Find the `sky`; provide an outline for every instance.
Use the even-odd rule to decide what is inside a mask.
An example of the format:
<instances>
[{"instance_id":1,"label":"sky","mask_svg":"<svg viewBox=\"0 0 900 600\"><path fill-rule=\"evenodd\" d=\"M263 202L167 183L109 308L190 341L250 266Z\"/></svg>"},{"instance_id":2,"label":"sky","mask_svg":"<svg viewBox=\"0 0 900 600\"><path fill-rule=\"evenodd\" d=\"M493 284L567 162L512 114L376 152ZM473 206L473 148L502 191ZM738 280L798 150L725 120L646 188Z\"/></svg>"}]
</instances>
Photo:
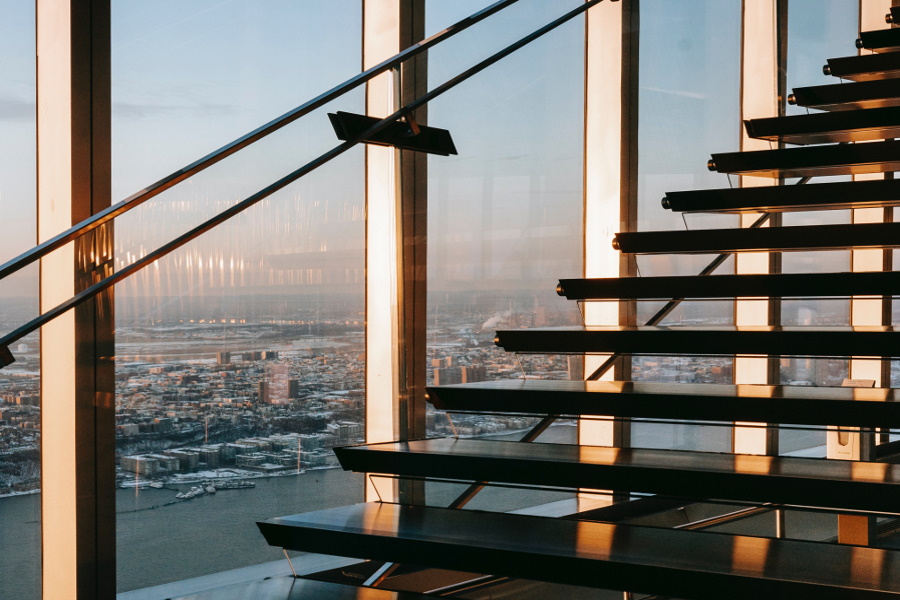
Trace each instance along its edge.
<instances>
[{"instance_id":1,"label":"sky","mask_svg":"<svg viewBox=\"0 0 900 600\"><path fill-rule=\"evenodd\" d=\"M114 0L112 49L113 97L113 201L119 200L360 71L360 0L267 0L247 3L236 0ZM583 21L574 21L431 103L428 123L452 130L460 156L429 160L432 220L432 276L436 283L456 279L464 287L481 278L542 280L579 275L580 263L582 76ZM681 218L659 209L659 198L665 190L726 186L723 176L706 172L705 162L711 152L737 150L739 125L736 111L740 0L642 0L645 19L641 34L640 229L683 228ZM204 290L233 280L234 260L265 269L273 255L292 281L315 281L316 273L300 274L314 253L331 252L355 262L345 282L356 282L364 241L363 155L355 150L234 223L204 237L171 261L173 270L202 263ZM248 195L336 144L322 109L118 220L118 252L126 262ZM0 262L11 258L34 243L34 115L33 1L0 0L0 205ZM853 53L855 1L819 0L791 0L790 80L793 85L823 83L818 73L825 56ZM435 85L577 4L576 0L526 0L430 52L430 85ZM428 35L488 4L485 0L426 0ZM122 289L137 295L161 291L150 274ZM357 91L327 108L362 112L363 94ZM0 295L19 294L29 286L0 284ZM267 230L267 213L280 215L277 228Z\"/></svg>"},{"instance_id":2,"label":"sky","mask_svg":"<svg viewBox=\"0 0 900 600\"><path fill-rule=\"evenodd\" d=\"M121 199L360 71L359 0L315 1L284 0L248 3L235 0L155 1L118 0L113 3L112 69L113 131L113 202ZM464 153L445 162L433 161L434 196L448 199L432 206L446 228L465 230L483 217L479 203L487 193L492 204L487 245L471 239L466 252L441 255L452 261L482 261L488 252L495 266L484 273L519 278L534 260L523 249L532 238L519 232L541 226L536 235L572 241L580 220L581 36L581 23L575 22L460 86L432 104L432 123L452 130ZM205 264L206 284L219 285L230 276L212 273L209 264L231 266L235 254L251 255L246 264L257 264L261 255L308 255L315 250L356 251L360 260L364 249L362 153L353 152L335 162L337 171L305 178L268 204L301 202L308 210L290 213L280 210L279 227L268 236L262 232L266 208L252 209L247 217L206 236L171 264ZM118 255L125 263L253 192L336 144L322 109L116 221ZM19 56L19 63L4 62L2 68L16 77L0 78L0 122L5 124L0 149L10 157L0 168L0 198L9 234L0 239L0 259L5 260L32 245L34 233L33 97L34 93L30 3L1 0L6 13L17 17L0 23L5 56ZM527 0L506 12L504 23L471 29L432 53L431 85L436 85L579 2L567 0L551 3ZM429 1L427 27L430 34L486 5L486 0L463 2ZM361 90L329 106L328 110L364 111ZM144 274L145 281L121 286L128 293L152 293L153 276ZM575 245L563 262L580 265L580 246ZM562 55L564 68L544 68ZM523 238L517 249L508 242L514 236ZM467 269L444 269L445 274L471 272ZM343 225L333 214L351 214ZM445 247L464 248L451 240ZM20 151L26 140L32 150Z\"/></svg>"}]
</instances>

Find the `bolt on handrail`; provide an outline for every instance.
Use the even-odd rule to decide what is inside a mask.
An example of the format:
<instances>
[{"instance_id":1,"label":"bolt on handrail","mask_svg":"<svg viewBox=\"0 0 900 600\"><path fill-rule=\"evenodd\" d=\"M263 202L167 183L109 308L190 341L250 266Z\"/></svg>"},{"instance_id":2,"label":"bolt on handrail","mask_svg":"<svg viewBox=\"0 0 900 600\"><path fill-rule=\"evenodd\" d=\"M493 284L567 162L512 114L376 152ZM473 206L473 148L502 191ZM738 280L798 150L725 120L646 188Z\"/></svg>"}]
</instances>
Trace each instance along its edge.
<instances>
[{"instance_id":1,"label":"bolt on handrail","mask_svg":"<svg viewBox=\"0 0 900 600\"><path fill-rule=\"evenodd\" d=\"M500 0L400 52L392 57L350 78L342 83L227 144L177 171L166 176L142 190L76 224L67 230L43 242L0 266L0 280L14 273L67 243L107 223L169 189L282 128L409 59L418 55L520 0Z\"/></svg>"},{"instance_id":2,"label":"bolt on handrail","mask_svg":"<svg viewBox=\"0 0 900 600\"><path fill-rule=\"evenodd\" d=\"M598 4L604 0L586 0L588 1L504 48L416 99L379 121L363 132L326 152L259 191L195 227L125 267L94 284L69 299L48 310L0 339L0 367L8 365L14 360L8 346L74 307L94 297L122 280L146 267L208 231L254 205L352 148L363 140L370 138L393 123L411 114L417 109L504 58Z\"/></svg>"}]
</instances>

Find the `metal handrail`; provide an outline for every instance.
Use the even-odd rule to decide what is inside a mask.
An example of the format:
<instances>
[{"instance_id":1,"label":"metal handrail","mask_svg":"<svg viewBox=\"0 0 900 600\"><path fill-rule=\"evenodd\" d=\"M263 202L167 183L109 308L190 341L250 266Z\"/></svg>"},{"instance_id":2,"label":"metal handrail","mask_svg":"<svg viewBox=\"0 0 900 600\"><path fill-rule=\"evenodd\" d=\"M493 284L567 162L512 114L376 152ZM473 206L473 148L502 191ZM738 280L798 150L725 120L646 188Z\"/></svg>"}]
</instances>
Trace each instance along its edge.
<instances>
[{"instance_id":1,"label":"metal handrail","mask_svg":"<svg viewBox=\"0 0 900 600\"><path fill-rule=\"evenodd\" d=\"M420 54L520 0L499 0L493 4L467 17L439 32L409 47L390 58L353 77L267 123L225 145L181 169L166 176L146 188L76 224L67 230L47 240L0 266L0 280L14 273L67 243L109 222L118 216L133 209L156 196L295 121L407 60Z\"/></svg>"},{"instance_id":2,"label":"metal handrail","mask_svg":"<svg viewBox=\"0 0 900 600\"><path fill-rule=\"evenodd\" d=\"M363 132L326 152L275 182L195 227L111 275L92 285L66 301L43 313L0 339L0 360L5 350L7 355L9 345L74 307L92 298L115 284L172 252L206 232L254 205L345 152L363 140L371 137L400 119L410 115L417 109L504 58L598 4L604 0L588 0L581 5L506 47L382 119Z\"/></svg>"}]
</instances>

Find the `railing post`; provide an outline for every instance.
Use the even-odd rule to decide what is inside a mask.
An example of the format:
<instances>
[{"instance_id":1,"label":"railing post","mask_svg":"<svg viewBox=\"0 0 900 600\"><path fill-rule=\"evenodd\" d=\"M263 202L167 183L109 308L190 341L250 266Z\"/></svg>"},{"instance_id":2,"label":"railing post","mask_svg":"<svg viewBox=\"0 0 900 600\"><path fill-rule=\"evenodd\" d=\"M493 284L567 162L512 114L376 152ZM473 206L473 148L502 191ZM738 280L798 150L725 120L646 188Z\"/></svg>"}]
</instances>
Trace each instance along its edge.
<instances>
[{"instance_id":1,"label":"railing post","mask_svg":"<svg viewBox=\"0 0 900 600\"><path fill-rule=\"evenodd\" d=\"M425 362L427 197L427 157L418 153L368 145L366 150L367 235L366 254L367 275L366 290L367 333L366 337L367 443L425 437L425 407L424 402ZM364 0L364 69L424 38L424 0ZM370 81L367 86L367 114L381 119L427 91L427 55L423 54ZM413 501L418 492L399 486L404 501ZM426 124L427 107L420 107L414 116L419 124ZM375 500L377 496L369 487L366 498Z\"/></svg>"},{"instance_id":2,"label":"railing post","mask_svg":"<svg viewBox=\"0 0 900 600\"><path fill-rule=\"evenodd\" d=\"M780 67L784 59L779 50L780 34L785 33L783 3L778 0L744 0L742 14L741 75L741 119L777 116L783 103L781 99L783 78ZM734 452L749 454L777 454L777 431L752 424L741 428L737 422L733 430L732 447ZM772 299L735 299L734 322L736 326L759 326L778 325L778 313ZM773 383L773 364L767 356L735 356L734 369L734 382L738 384L762 384ZM736 253L735 268L737 274L769 273L777 266L777 257L768 252ZM741 150L746 151L767 148L769 143L749 138L741 128ZM770 181L751 177L741 177L741 186L769 185ZM741 215L741 227L748 227L760 217L755 214ZM779 221L770 219L764 226L777 226Z\"/></svg>"},{"instance_id":3,"label":"railing post","mask_svg":"<svg viewBox=\"0 0 900 600\"><path fill-rule=\"evenodd\" d=\"M53 600L111 598L115 597L114 381L113 296L109 290L42 328L41 334L43 587L43 597ZM38 242L45 240L110 205L110 0L37 0ZM40 260L40 303L42 311L54 306L111 272L112 231L102 228Z\"/></svg>"},{"instance_id":4,"label":"railing post","mask_svg":"<svg viewBox=\"0 0 900 600\"><path fill-rule=\"evenodd\" d=\"M636 139L637 93L636 89L639 3L635 0L606 4L586 14L584 185L584 277L616 277L628 274L628 258L612 248L611 241L616 231L628 231L634 225L636 208L633 180L636 176ZM612 419L594 420L582 419L579 423L579 444L623 447L628 445L630 422ZM584 308L585 325L618 325L624 321L627 325L631 312L626 308L622 314L616 303L586 302ZM584 374L591 374L607 360L609 356L585 356ZM612 379L614 372L610 369L605 379Z\"/></svg>"}]
</instances>

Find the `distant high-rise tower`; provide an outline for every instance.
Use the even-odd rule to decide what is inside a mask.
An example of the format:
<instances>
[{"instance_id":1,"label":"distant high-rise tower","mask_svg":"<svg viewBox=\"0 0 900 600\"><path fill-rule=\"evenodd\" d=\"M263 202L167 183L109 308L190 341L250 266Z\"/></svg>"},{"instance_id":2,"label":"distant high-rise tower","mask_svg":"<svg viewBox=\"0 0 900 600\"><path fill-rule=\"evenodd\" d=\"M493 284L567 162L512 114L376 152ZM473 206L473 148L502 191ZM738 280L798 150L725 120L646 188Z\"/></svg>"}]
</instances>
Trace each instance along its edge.
<instances>
[{"instance_id":1,"label":"distant high-rise tower","mask_svg":"<svg viewBox=\"0 0 900 600\"><path fill-rule=\"evenodd\" d=\"M487 372L485 366L467 366L465 367L461 367L461 383L471 383L483 381L487 380Z\"/></svg>"},{"instance_id":2,"label":"distant high-rise tower","mask_svg":"<svg viewBox=\"0 0 900 600\"><path fill-rule=\"evenodd\" d=\"M568 380L584 380L584 357L581 355L567 355L567 364Z\"/></svg>"},{"instance_id":3,"label":"distant high-rise tower","mask_svg":"<svg viewBox=\"0 0 900 600\"><path fill-rule=\"evenodd\" d=\"M462 371L460 367L445 367L443 368L436 368L434 371L434 385L440 386L441 385L448 385L462 383Z\"/></svg>"},{"instance_id":4,"label":"distant high-rise tower","mask_svg":"<svg viewBox=\"0 0 900 600\"><path fill-rule=\"evenodd\" d=\"M267 381L260 381L258 384L258 403L265 404L269 403L269 399L270 387Z\"/></svg>"},{"instance_id":5,"label":"distant high-rise tower","mask_svg":"<svg viewBox=\"0 0 900 600\"><path fill-rule=\"evenodd\" d=\"M290 372L288 364L268 364L265 369L265 386L266 396L264 400L261 393L259 401L269 404L290 404Z\"/></svg>"}]
</instances>

